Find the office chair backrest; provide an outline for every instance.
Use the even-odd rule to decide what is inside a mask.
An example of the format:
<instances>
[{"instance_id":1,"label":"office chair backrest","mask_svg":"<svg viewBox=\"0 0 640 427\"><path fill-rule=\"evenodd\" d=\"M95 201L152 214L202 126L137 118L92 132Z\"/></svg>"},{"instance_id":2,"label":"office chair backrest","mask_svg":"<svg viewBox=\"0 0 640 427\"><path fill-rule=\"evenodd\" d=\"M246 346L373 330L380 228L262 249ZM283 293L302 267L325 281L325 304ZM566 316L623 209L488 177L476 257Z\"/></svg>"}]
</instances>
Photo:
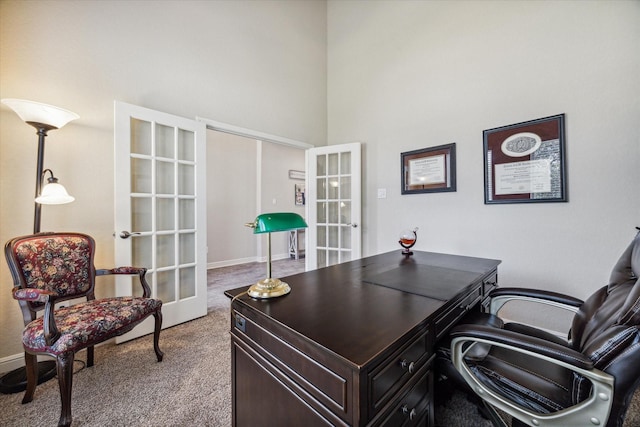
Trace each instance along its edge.
<instances>
[{"instance_id":1,"label":"office chair backrest","mask_svg":"<svg viewBox=\"0 0 640 427\"><path fill-rule=\"evenodd\" d=\"M615 376L615 397L618 404L624 404L632 395L629 391L633 391L640 383L640 323L640 234L638 234L624 252L614 267L610 277L610 283L597 291L586 300L574 318L571 332L572 344L574 349L586 355L593 361L596 368ZM576 378L576 385L574 389L574 402L580 401L588 396L591 388L586 386L587 381L582 378Z\"/></svg>"}]
</instances>

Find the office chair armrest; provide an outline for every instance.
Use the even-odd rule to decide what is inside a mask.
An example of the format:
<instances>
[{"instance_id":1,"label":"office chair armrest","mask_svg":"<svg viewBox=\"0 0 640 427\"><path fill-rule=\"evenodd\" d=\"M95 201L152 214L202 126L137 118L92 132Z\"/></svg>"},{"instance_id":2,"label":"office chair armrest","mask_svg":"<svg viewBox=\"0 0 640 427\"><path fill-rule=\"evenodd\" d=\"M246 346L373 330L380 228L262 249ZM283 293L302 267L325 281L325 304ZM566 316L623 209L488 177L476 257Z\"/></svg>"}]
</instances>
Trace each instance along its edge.
<instances>
[{"instance_id":1,"label":"office chair armrest","mask_svg":"<svg viewBox=\"0 0 640 427\"><path fill-rule=\"evenodd\" d=\"M143 289L143 297L149 298L151 294L151 290L147 282L145 277L147 270L146 268L132 267L129 266L125 267L119 267L111 269L96 269L96 276L115 275L138 275Z\"/></svg>"},{"instance_id":2,"label":"office chair armrest","mask_svg":"<svg viewBox=\"0 0 640 427\"><path fill-rule=\"evenodd\" d=\"M516 332L483 325L466 324L457 326L449 333L452 339L461 337L468 341L481 342L485 342L492 345L498 345L518 351L533 353L534 356L543 356L554 361L559 361L577 368L589 370L593 369L593 362L583 354L565 346L539 338L521 334Z\"/></svg>"},{"instance_id":3,"label":"office chair armrest","mask_svg":"<svg viewBox=\"0 0 640 427\"><path fill-rule=\"evenodd\" d=\"M606 422L613 404L613 390L614 380L612 376L594 368L591 360L580 353L566 347L537 338L524 336L513 331L491 329L490 327L474 325L464 325L452 329L451 357L454 367L468 384L484 402L491 414L500 419L493 407L497 408L514 417L531 425L542 425L556 427L563 427L569 425L592 425L588 422L599 424ZM482 343L502 347L508 350L523 353L556 364L574 372L590 381L593 388L589 397L573 406L559 411L546 414L534 412L517 404L488 387L477 378L465 361L465 354L474 347L473 343Z\"/></svg>"},{"instance_id":4,"label":"office chair armrest","mask_svg":"<svg viewBox=\"0 0 640 427\"><path fill-rule=\"evenodd\" d=\"M516 300L540 303L550 305L576 313L584 301L567 295L554 292L537 289L525 288L506 288L496 288L490 294L491 301L490 312L495 315L507 302Z\"/></svg>"}]
</instances>

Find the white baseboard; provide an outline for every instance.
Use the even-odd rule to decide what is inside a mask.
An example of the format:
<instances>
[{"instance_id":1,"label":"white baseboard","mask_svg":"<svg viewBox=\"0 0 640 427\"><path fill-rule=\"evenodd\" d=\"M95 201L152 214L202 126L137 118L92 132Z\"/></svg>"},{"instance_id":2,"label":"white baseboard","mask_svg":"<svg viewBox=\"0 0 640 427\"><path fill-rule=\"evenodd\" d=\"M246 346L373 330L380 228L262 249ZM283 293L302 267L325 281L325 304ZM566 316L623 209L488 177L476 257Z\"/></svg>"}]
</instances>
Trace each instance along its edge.
<instances>
[{"instance_id":1,"label":"white baseboard","mask_svg":"<svg viewBox=\"0 0 640 427\"><path fill-rule=\"evenodd\" d=\"M3 374L25 366L24 353L20 353L0 358L0 373ZM38 356L38 361L49 360L56 360L52 357L48 356Z\"/></svg>"},{"instance_id":2,"label":"white baseboard","mask_svg":"<svg viewBox=\"0 0 640 427\"><path fill-rule=\"evenodd\" d=\"M20 353L0 358L0 373L4 373L12 371L21 367L25 365L24 358L24 353Z\"/></svg>"}]
</instances>

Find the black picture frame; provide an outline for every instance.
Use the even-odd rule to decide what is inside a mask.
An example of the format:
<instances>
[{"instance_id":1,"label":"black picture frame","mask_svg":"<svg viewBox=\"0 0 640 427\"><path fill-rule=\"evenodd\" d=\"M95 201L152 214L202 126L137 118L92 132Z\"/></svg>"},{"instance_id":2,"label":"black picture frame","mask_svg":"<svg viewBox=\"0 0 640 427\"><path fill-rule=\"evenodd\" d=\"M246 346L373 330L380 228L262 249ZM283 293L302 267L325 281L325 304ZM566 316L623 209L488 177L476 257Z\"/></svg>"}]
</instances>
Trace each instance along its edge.
<instances>
[{"instance_id":1,"label":"black picture frame","mask_svg":"<svg viewBox=\"0 0 640 427\"><path fill-rule=\"evenodd\" d=\"M401 153L401 194L414 194L444 192L456 192L456 143L442 145Z\"/></svg>"},{"instance_id":2,"label":"black picture frame","mask_svg":"<svg viewBox=\"0 0 640 427\"><path fill-rule=\"evenodd\" d=\"M564 113L552 116L495 128L483 131L484 161L484 192L485 204L525 203L568 202L565 160L565 118Z\"/></svg>"}]
</instances>

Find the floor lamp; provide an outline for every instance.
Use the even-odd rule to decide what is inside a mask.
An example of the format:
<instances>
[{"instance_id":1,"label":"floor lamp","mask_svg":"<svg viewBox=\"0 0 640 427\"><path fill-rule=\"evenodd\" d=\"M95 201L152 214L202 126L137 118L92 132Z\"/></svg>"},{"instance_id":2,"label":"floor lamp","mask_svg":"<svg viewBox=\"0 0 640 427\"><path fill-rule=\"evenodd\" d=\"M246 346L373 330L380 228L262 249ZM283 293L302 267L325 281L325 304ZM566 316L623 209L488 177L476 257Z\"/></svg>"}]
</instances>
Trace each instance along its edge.
<instances>
[{"instance_id":1,"label":"floor lamp","mask_svg":"<svg viewBox=\"0 0 640 427\"><path fill-rule=\"evenodd\" d=\"M38 145L36 174L33 233L39 233L41 222L41 204L60 204L69 203L75 200L58 181L50 169L43 169L44 159L44 144L48 131L61 128L69 122L78 118L78 114L53 106L31 101L16 99L3 99L1 102L9 107L26 123L36 128L38 137ZM26 369L22 367L6 374L0 378L0 393L15 393L26 389ZM56 373L56 361L44 361L38 363L38 385L52 378ZM43 186L43 182L47 172L51 175L47 180L47 184Z\"/></svg>"}]
</instances>

